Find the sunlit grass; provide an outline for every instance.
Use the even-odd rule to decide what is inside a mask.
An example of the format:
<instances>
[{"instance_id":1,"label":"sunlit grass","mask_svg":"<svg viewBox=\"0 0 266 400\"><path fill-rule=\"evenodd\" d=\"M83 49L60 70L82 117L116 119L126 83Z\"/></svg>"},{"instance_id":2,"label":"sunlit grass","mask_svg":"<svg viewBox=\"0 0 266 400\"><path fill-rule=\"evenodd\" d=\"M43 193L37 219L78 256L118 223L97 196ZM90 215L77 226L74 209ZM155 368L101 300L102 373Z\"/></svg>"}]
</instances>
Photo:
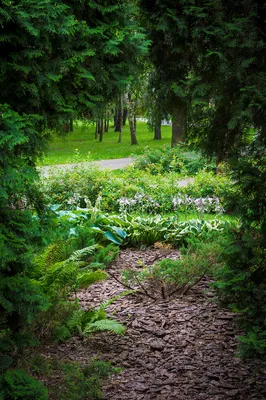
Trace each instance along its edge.
<instances>
[{"instance_id":1,"label":"sunlit grass","mask_svg":"<svg viewBox=\"0 0 266 400\"><path fill-rule=\"evenodd\" d=\"M41 160L39 160L39 165L45 165L62 164L92 160L108 159L129 157L135 155L143 153L146 147L153 148L159 148L165 145L170 145L171 131L171 126L162 126L162 140L153 140L153 132L148 130L146 123L142 122L137 122L137 135L138 145L132 146L130 143L130 136L128 124L123 128L123 134L122 143L118 143L118 132L113 132L112 126L109 130L109 132L104 134L103 143L95 139L95 127L91 125L83 125L80 123L75 123L74 132L70 133L63 137L53 136L49 146L48 154Z\"/></svg>"}]
</instances>

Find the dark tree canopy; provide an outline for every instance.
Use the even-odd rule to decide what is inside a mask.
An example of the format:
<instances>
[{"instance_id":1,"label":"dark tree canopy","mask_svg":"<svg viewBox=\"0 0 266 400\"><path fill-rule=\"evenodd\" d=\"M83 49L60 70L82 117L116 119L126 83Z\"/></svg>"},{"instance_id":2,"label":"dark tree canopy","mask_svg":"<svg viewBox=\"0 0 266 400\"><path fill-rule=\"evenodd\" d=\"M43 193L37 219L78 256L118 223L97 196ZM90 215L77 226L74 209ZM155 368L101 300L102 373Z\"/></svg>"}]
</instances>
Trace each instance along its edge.
<instances>
[{"instance_id":1,"label":"dark tree canopy","mask_svg":"<svg viewBox=\"0 0 266 400\"><path fill-rule=\"evenodd\" d=\"M32 214L32 209L41 212L44 207L33 184L37 176L35 169L36 158L42 154L48 137L47 130L53 128L64 131L64 126L73 116L86 114L127 83L134 61L146 51L147 45L142 29L138 27L130 1L77 1L25 0L13 1L1 0L0 5L0 131L0 176L1 180L0 199L0 334L1 341L0 352L6 356L1 358L0 369L4 370L13 364L15 355L28 343L24 337L23 328L34 319L35 314L45 307L45 299L41 298L38 288L27 278L27 271L30 267L29 248L38 232L36 219Z\"/></svg>"}]
</instances>

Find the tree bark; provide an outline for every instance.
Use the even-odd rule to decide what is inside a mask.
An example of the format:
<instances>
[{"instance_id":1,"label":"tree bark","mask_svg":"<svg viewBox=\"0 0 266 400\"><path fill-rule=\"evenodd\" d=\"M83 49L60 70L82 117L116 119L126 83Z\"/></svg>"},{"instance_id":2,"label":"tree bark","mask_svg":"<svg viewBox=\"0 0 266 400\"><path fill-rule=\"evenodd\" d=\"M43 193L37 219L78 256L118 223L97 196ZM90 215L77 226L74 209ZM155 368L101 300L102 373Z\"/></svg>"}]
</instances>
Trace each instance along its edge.
<instances>
[{"instance_id":1,"label":"tree bark","mask_svg":"<svg viewBox=\"0 0 266 400\"><path fill-rule=\"evenodd\" d=\"M104 120L102 117L99 121L100 124L99 129L99 142L102 142L103 140L104 124Z\"/></svg>"},{"instance_id":2,"label":"tree bark","mask_svg":"<svg viewBox=\"0 0 266 400\"><path fill-rule=\"evenodd\" d=\"M119 143L122 142L122 138L123 122L123 95L121 92L120 97L120 102L119 119L119 137L118 141Z\"/></svg>"},{"instance_id":3,"label":"tree bark","mask_svg":"<svg viewBox=\"0 0 266 400\"><path fill-rule=\"evenodd\" d=\"M120 105L118 109L117 108L115 112L114 123L114 131L116 132L120 132L121 116L121 102L120 100ZM122 117L123 119L123 115L122 113Z\"/></svg>"},{"instance_id":4,"label":"tree bark","mask_svg":"<svg viewBox=\"0 0 266 400\"><path fill-rule=\"evenodd\" d=\"M95 135L95 139L99 138L98 137L99 129L99 119L97 118L96 122Z\"/></svg>"},{"instance_id":5,"label":"tree bark","mask_svg":"<svg viewBox=\"0 0 266 400\"><path fill-rule=\"evenodd\" d=\"M174 147L179 143L181 142L183 138L185 133L186 123L186 109L185 105L181 105L175 109L172 113L172 137L171 146Z\"/></svg>"},{"instance_id":6,"label":"tree bark","mask_svg":"<svg viewBox=\"0 0 266 400\"><path fill-rule=\"evenodd\" d=\"M70 118L69 127L69 131L72 132L74 131L73 124L73 118Z\"/></svg>"},{"instance_id":7,"label":"tree bark","mask_svg":"<svg viewBox=\"0 0 266 400\"><path fill-rule=\"evenodd\" d=\"M137 142L135 124L136 122L135 117L133 111L132 100L131 95L132 94L128 93L128 120L130 129L131 141L131 145L135 145L138 144Z\"/></svg>"},{"instance_id":8,"label":"tree bark","mask_svg":"<svg viewBox=\"0 0 266 400\"><path fill-rule=\"evenodd\" d=\"M155 121L154 134L154 140L161 140L162 136L161 138L161 119L159 119Z\"/></svg>"},{"instance_id":9,"label":"tree bark","mask_svg":"<svg viewBox=\"0 0 266 400\"><path fill-rule=\"evenodd\" d=\"M128 111L129 110L125 109L123 111L123 126L127 125L126 124L126 121L128 113Z\"/></svg>"},{"instance_id":10,"label":"tree bark","mask_svg":"<svg viewBox=\"0 0 266 400\"><path fill-rule=\"evenodd\" d=\"M104 123L104 131L106 134L109 130L109 118L105 118Z\"/></svg>"}]
</instances>

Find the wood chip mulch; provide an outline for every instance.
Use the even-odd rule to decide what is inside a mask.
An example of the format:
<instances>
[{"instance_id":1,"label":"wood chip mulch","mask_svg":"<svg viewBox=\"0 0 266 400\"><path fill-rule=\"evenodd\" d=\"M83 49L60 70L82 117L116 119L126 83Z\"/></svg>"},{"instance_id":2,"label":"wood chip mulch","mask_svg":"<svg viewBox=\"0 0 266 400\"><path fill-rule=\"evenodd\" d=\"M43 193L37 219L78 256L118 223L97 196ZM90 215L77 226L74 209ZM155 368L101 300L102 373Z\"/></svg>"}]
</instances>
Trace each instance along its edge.
<instances>
[{"instance_id":1,"label":"wood chip mulch","mask_svg":"<svg viewBox=\"0 0 266 400\"><path fill-rule=\"evenodd\" d=\"M213 290L209 288L209 279L204 279L186 295L167 301L160 299L156 302L142 296L130 295L121 298L107 308L109 315L126 325L127 329L125 336L101 333L84 340L76 337L64 344L45 347L46 356L55 356L62 360L74 360L85 364L92 358L112 361L112 364L123 368L122 372L112 377L104 386L104 400L229 400L261 400L266 399L266 365L258 361L242 360L236 356L237 346L236 334L239 334L233 320L233 314L219 307L216 302ZM167 257L176 259L180 256L177 250L169 249L148 249L144 250L126 249L120 253L118 260L111 267L112 274L119 276L121 268L140 268L140 261L147 265L152 265L155 261ZM124 291L124 287L112 277L103 282L92 285L89 289L78 294L83 308L92 308Z\"/></svg>"}]
</instances>

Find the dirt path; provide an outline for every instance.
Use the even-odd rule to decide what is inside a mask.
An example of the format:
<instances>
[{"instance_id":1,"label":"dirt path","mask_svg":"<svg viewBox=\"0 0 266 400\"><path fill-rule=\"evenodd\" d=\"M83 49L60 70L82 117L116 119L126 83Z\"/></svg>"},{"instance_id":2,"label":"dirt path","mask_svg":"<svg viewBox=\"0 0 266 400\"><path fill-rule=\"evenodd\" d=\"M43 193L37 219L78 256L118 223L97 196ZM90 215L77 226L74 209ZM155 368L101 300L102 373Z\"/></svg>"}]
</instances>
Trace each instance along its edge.
<instances>
[{"instance_id":1,"label":"dirt path","mask_svg":"<svg viewBox=\"0 0 266 400\"><path fill-rule=\"evenodd\" d=\"M106 168L114 170L117 169L123 168L131 164L132 164L133 160L132 158L122 158L118 159L114 159L104 160L93 161L93 164L97 165L102 169L106 169ZM89 162L79 162L81 163L63 164L58 164L50 166L39 167L39 169L42 175L47 176L48 176L51 171L58 170L67 171L65 170L70 170L77 167L88 167L92 164Z\"/></svg>"},{"instance_id":2,"label":"dirt path","mask_svg":"<svg viewBox=\"0 0 266 400\"><path fill-rule=\"evenodd\" d=\"M41 175L47 178L51 172L58 171L65 171L80 167L84 168L88 167L89 168L91 164L90 162L80 162L82 163L68 164L59 164L48 166L38 167ZM102 169L109 169L114 170L124 168L134 163L132 158L121 158L119 159L114 159L94 161L93 160L93 164L98 165ZM178 187L185 187L194 182L194 178L185 178L177 182Z\"/></svg>"},{"instance_id":3,"label":"dirt path","mask_svg":"<svg viewBox=\"0 0 266 400\"><path fill-rule=\"evenodd\" d=\"M75 360L85 363L92 357L104 360L111 360L114 365L122 367L123 371L115 376L104 386L105 400L231 400L266 400L266 366L254 361L243 361L235 356L237 343L233 315L217 306L213 291L209 289L209 283L206 279L185 296L168 301L154 301L140 296L132 295L121 298L108 308L109 313L128 327L125 337L107 334L98 334L85 340L74 338L65 344L47 347L44 354L55 355L62 359ZM118 260L111 268L112 273L119 277L120 269L126 267L139 268L139 259L147 265L161 258L178 258L179 254L177 250L153 249L144 251L127 249L121 252ZM125 290L116 280L110 278L104 282L94 285L79 294L81 305L85 308L96 306Z\"/></svg>"}]
</instances>

